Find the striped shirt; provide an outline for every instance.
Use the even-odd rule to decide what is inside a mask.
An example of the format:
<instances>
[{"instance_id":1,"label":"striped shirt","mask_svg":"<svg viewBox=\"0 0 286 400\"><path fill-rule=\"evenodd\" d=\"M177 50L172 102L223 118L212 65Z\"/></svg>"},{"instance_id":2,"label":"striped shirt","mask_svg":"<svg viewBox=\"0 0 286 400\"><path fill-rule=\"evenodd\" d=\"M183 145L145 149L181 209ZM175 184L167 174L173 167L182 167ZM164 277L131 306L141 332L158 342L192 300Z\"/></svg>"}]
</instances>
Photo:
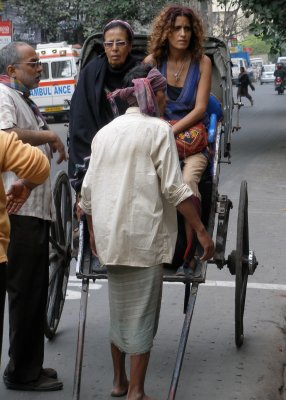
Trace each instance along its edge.
<instances>
[{"instance_id":1,"label":"striped shirt","mask_svg":"<svg viewBox=\"0 0 286 400\"><path fill-rule=\"evenodd\" d=\"M16 128L39 131L43 128L43 121L37 118L31 109L23 98L21 93L2 84L0 84L0 129L4 130L9 129ZM31 193L28 199L17 214L20 215L36 217L46 220L51 220L52 212L52 197L51 182L50 177L42 184L36 187ZM5 190L8 190L11 184L19 178L12 172L8 172L3 175ZM49 146L48 144L38 146L49 159L51 154Z\"/></svg>"}]
</instances>

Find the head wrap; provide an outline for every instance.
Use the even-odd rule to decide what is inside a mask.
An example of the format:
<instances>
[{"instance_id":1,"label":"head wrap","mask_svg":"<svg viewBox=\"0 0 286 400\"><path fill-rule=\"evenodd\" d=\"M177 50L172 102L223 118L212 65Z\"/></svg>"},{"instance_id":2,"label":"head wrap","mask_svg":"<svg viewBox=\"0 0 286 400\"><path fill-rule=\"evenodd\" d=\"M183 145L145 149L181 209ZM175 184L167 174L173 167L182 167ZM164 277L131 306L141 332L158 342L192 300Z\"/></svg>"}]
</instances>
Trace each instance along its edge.
<instances>
[{"instance_id":1,"label":"head wrap","mask_svg":"<svg viewBox=\"0 0 286 400\"><path fill-rule=\"evenodd\" d=\"M111 102L114 101L114 97L118 96L123 100L127 101L129 105L135 104L137 100L141 113L143 113L151 116L155 116L159 117L160 115L156 98L154 93L160 90L165 91L167 86L167 82L165 77L156 69L158 68L152 68L148 74L146 78L137 78L132 80L134 86L122 89L118 89L115 91L106 95Z\"/></svg>"},{"instance_id":2,"label":"head wrap","mask_svg":"<svg viewBox=\"0 0 286 400\"><path fill-rule=\"evenodd\" d=\"M126 29L129 33L130 38L133 40L134 34L134 32L129 23L125 21L119 19L116 19L112 20L106 24L103 30L103 37L107 31L113 27L120 26Z\"/></svg>"}]
</instances>

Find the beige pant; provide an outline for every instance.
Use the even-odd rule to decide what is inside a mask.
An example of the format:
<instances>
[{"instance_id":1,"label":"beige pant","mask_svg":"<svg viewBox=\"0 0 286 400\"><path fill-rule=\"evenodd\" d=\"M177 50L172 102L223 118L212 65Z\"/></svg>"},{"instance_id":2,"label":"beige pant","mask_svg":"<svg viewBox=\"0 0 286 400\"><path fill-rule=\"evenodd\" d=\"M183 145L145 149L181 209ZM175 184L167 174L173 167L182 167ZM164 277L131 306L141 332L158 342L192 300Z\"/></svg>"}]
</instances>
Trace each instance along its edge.
<instances>
[{"instance_id":1,"label":"beige pant","mask_svg":"<svg viewBox=\"0 0 286 400\"><path fill-rule=\"evenodd\" d=\"M185 165L184 165L182 173L183 173L183 178L184 182L188 184L192 190L195 196L197 196L201 201L201 196L198 187L198 185L205 170L207 166L208 162L207 158L201 153L198 153L188 157L184 160Z\"/></svg>"}]
</instances>

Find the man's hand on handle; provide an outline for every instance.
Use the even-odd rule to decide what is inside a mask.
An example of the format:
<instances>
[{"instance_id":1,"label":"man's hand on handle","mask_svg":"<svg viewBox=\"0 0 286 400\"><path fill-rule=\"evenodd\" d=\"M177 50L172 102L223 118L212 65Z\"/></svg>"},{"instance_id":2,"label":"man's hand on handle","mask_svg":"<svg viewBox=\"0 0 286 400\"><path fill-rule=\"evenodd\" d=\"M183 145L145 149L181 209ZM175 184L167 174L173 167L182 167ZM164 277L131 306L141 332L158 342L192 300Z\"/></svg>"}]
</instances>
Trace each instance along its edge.
<instances>
[{"instance_id":1,"label":"man's hand on handle","mask_svg":"<svg viewBox=\"0 0 286 400\"><path fill-rule=\"evenodd\" d=\"M214 244L213 240L212 239L206 230L205 228L204 231L205 232L196 232L198 241L199 241L204 250L204 252L202 256L199 258L203 261L205 261L211 259L213 256L215 251Z\"/></svg>"},{"instance_id":2,"label":"man's hand on handle","mask_svg":"<svg viewBox=\"0 0 286 400\"><path fill-rule=\"evenodd\" d=\"M50 146L53 153L54 153L58 152L59 154L58 161L57 159L57 164L59 164L64 161L67 161L68 159L68 155L66 154L65 147L63 143L59 137L56 133L52 132L51 139L51 140L49 143Z\"/></svg>"},{"instance_id":3,"label":"man's hand on handle","mask_svg":"<svg viewBox=\"0 0 286 400\"><path fill-rule=\"evenodd\" d=\"M214 242L206 230L195 208L192 203L191 198L189 198L181 202L177 207L178 211L184 216L187 221L195 231L197 236L198 240L203 248L204 252L201 258L204 261L212 258L214 254L215 250Z\"/></svg>"},{"instance_id":4,"label":"man's hand on handle","mask_svg":"<svg viewBox=\"0 0 286 400\"><path fill-rule=\"evenodd\" d=\"M97 257L97 253L95 241L93 229L92 220L92 216L87 214L86 213L86 217L88 226L90 241L90 248L92 252L93 255Z\"/></svg>"}]
</instances>

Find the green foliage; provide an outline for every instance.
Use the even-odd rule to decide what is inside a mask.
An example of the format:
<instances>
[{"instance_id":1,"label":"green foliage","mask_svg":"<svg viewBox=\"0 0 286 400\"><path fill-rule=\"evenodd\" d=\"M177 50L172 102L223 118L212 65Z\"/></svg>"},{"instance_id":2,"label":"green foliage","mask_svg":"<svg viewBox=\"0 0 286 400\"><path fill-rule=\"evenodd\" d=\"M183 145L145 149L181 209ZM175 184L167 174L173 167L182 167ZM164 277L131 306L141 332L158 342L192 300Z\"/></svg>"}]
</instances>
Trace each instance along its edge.
<instances>
[{"instance_id":1,"label":"green foliage","mask_svg":"<svg viewBox=\"0 0 286 400\"><path fill-rule=\"evenodd\" d=\"M166 0L144 0L140 1L134 0L45 0L9 0L9 4L16 6L19 11L18 14L24 17L29 27L41 28L44 40L58 40L63 34L63 32L69 32L75 35L84 32L85 37L96 31L101 31L105 23L109 20L115 18L125 19L135 26L137 31L143 29L147 30L154 16L167 2ZM224 5L231 3L234 7L239 6L244 12L246 17L252 16L253 20L250 26L252 33L257 36L260 36L270 41L272 53L281 52L281 44L286 41L286 0L218 0L219 3ZM179 3L192 3L185 1L178 2ZM206 2L212 0L198 0ZM173 4L178 1L172 1Z\"/></svg>"},{"instance_id":2,"label":"green foliage","mask_svg":"<svg viewBox=\"0 0 286 400\"><path fill-rule=\"evenodd\" d=\"M112 2L99 0L83 0L81 6L81 11L84 16L84 31L86 35L88 35L96 31L101 31L104 25L111 19L122 19L128 21L132 26L135 22L143 28L146 24L149 25L154 16L166 1L160 0L155 2L151 1L143 1L139 2L136 0L113 0Z\"/></svg>"},{"instance_id":3,"label":"green foliage","mask_svg":"<svg viewBox=\"0 0 286 400\"><path fill-rule=\"evenodd\" d=\"M15 6L20 10L20 14L25 18L29 26L41 29L45 41L58 40L63 31L67 30L72 31L83 31L85 38L95 31L101 31L106 22L112 19L121 19L126 20L133 25L136 21L136 27L139 26L143 29L149 25L154 16L166 2L165 0L158 0L155 2L152 0L147 0L139 2L136 0L114 0L112 1L92 0L10 0L11 5Z\"/></svg>"},{"instance_id":4,"label":"green foliage","mask_svg":"<svg viewBox=\"0 0 286 400\"><path fill-rule=\"evenodd\" d=\"M252 15L253 21L250 26L250 30L254 35L263 37L271 43L271 52L276 53L281 52L282 43L286 41L286 0L234 0L235 3L239 4L247 17ZM221 3L225 3L225 0L217 0Z\"/></svg>"},{"instance_id":5,"label":"green foliage","mask_svg":"<svg viewBox=\"0 0 286 400\"><path fill-rule=\"evenodd\" d=\"M40 28L44 37L44 40L56 40L60 31L62 25L66 27L74 26L74 19L77 12L78 2L77 0L36 0L10 0L10 4L15 6L19 10L19 14L27 21L27 25L33 28Z\"/></svg>"},{"instance_id":6,"label":"green foliage","mask_svg":"<svg viewBox=\"0 0 286 400\"><path fill-rule=\"evenodd\" d=\"M268 54L270 51L270 47L271 47L270 43L267 43L260 38L261 37L257 37L254 35L250 35L244 39L240 44L244 47L249 47L253 49L253 51L252 55L261 54Z\"/></svg>"}]
</instances>

